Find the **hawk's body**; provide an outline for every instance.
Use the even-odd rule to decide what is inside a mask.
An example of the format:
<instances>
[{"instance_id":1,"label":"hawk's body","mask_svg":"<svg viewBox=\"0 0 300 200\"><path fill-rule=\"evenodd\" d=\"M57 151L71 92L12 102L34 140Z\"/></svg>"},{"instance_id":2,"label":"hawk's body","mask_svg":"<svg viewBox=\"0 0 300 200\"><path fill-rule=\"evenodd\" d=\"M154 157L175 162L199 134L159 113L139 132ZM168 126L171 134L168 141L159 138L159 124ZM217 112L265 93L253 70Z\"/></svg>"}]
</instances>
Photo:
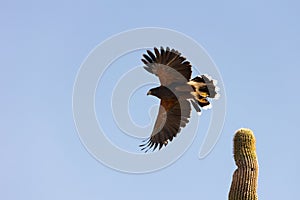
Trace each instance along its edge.
<instances>
[{"instance_id":1,"label":"hawk's body","mask_svg":"<svg viewBox=\"0 0 300 200\"><path fill-rule=\"evenodd\" d=\"M158 146L160 150L163 145L167 145L168 141L172 141L175 136L180 132L180 128L185 127L189 121L191 110L191 103L199 114L201 111L200 107L204 107L211 106L207 98L214 98L217 96L216 87L213 80L204 75L202 75L190 80L192 71L190 63L185 58L181 56L179 52L173 49L165 48L167 50L154 48L154 53L148 50L148 55L144 55L143 63L147 66L143 67L149 72L154 74L159 77L161 85L160 87L150 89L148 93L161 99L159 112L151 135L148 141L140 146L147 151L152 148L155 150Z\"/></svg>"}]
</instances>

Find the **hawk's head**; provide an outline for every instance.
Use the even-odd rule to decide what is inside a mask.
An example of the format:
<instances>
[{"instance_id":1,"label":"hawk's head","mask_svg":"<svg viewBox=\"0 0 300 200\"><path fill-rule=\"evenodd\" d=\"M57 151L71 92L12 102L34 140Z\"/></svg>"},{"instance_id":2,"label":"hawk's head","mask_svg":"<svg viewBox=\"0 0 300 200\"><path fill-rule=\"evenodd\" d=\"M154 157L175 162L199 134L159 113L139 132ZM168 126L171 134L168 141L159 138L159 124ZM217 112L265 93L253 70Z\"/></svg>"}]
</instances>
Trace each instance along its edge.
<instances>
[{"instance_id":1,"label":"hawk's head","mask_svg":"<svg viewBox=\"0 0 300 200\"><path fill-rule=\"evenodd\" d=\"M157 97L161 99L164 98L174 98L175 96L173 92L168 88L164 86L160 86L155 88L150 89L147 93L147 95L152 95Z\"/></svg>"}]
</instances>

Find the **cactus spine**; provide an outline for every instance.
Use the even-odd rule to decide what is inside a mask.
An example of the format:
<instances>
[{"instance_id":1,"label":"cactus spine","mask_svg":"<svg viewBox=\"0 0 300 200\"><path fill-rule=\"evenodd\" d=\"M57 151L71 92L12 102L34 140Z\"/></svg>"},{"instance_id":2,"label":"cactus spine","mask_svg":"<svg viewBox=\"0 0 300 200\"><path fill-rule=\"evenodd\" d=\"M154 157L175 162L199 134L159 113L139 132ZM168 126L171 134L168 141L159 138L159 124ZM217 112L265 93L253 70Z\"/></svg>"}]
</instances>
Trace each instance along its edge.
<instances>
[{"instance_id":1,"label":"cactus spine","mask_svg":"<svg viewBox=\"0 0 300 200\"><path fill-rule=\"evenodd\" d=\"M235 134L234 139L234 156L235 162L238 168L234 172L230 189L229 196L229 200L258 200L257 193L258 171L258 162L256 154L255 139L253 132L249 129L242 128L238 130Z\"/></svg>"}]
</instances>

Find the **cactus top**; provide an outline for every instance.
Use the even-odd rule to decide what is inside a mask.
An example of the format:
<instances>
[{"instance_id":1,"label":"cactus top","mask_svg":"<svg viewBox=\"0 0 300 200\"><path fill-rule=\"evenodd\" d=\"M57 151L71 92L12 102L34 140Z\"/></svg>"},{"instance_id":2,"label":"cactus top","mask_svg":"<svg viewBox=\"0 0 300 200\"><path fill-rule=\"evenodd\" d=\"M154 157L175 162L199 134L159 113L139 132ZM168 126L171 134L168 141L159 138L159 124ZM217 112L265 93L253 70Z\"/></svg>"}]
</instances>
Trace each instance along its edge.
<instances>
[{"instance_id":1,"label":"cactus top","mask_svg":"<svg viewBox=\"0 0 300 200\"><path fill-rule=\"evenodd\" d=\"M256 143L255 138L253 132L249 129L243 128L238 130L235 134L234 141L234 157L237 167L241 167L245 166L254 167L252 162L257 160L255 144Z\"/></svg>"}]
</instances>

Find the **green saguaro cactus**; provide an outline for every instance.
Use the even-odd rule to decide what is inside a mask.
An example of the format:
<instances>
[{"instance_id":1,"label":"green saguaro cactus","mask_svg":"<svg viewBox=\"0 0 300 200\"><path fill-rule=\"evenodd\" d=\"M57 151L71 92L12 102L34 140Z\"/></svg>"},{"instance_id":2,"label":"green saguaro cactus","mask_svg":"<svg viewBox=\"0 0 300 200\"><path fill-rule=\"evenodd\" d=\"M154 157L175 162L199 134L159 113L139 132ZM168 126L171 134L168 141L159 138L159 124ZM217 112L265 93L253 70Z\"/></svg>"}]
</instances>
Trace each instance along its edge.
<instances>
[{"instance_id":1,"label":"green saguaro cactus","mask_svg":"<svg viewBox=\"0 0 300 200\"><path fill-rule=\"evenodd\" d=\"M249 129L242 128L238 130L235 134L234 139L234 156L235 162L238 168L235 171L233 175L229 195L229 200L257 200L258 198L257 194L258 172L258 162L256 154L255 138L253 132Z\"/></svg>"}]
</instances>

